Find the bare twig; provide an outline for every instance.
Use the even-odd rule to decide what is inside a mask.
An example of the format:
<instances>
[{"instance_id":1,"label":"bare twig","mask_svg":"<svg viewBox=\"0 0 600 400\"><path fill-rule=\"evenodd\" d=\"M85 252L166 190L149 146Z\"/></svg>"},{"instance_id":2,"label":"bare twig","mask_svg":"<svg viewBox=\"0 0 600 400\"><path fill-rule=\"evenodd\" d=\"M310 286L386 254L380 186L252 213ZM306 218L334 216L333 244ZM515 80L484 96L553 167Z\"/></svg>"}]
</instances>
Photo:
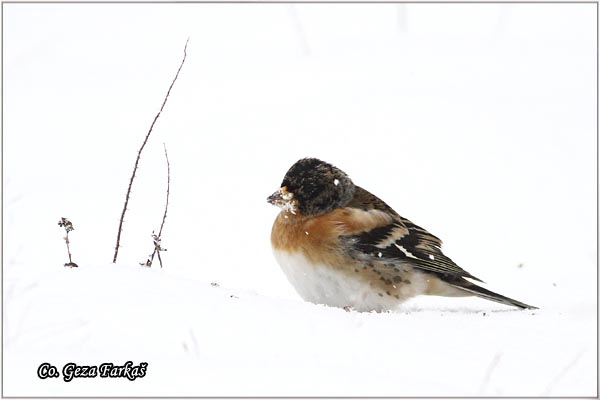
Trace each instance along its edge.
<instances>
[{"instance_id":1,"label":"bare twig","mask_svg":"<svg viewBox=\"0 0 600 400\"><path fill-rule=\"evenodd\" d=\"M162 237L162 233L166 218L168 209L169 202L170 188L170 165L168 157L167 149L166 148L166 144L163 143L167 165L167 189L166 202L163 216L161 224L158 235L158 245L155 244L155 248L151 257L150 263L152 263L155 254L159 255L158 256L161 267L162 269L162 261L160 255L160 251L167 250L160 247L160 242Z\"/></svg>"},{"instance_id":2,"label":"bare twig","mask_svg":"<svg viewBox=\"0 0 600 400\"><path fill-rule=\"evenodd\" d=\"M162 260L160 254L160 250L156 250L158 251L155 251L158 257L161 269L163 267Z\"/></svg>"},{"instance_id":3,"label":"bare twig","mask_svg":"<svg viewBox=\"0 0 600 400\"><path fill-rule=\"evenodd\" d=\"M62 217L60 221L59 219L58 225L61 227L65 227L64 228L66 232L66 236L64 238L67 248L68 252L69 262L64 264L64 266L73 267L78 267L78 265L72 261L72 256L70 250L69 232L73 231L75 229L74 228L71 221L64 217Z\"/></svg>"},{"instance_id":4,"label":"bare twig","mask_svg":"<svg viewBox=\"0 0 600 400\"><path fill-rule=\"evenodd\" d=\"M169 202L170 188L170 165L167 152L166 145L164 142L163 144L167 166L167 186L166 201L165 208L160 228L158 236L161 237L167 214Z\"/></svg>"},{"instance_id":5,"label":"bare twig","mask_svg":"<svg viewBox=\"0 0 600 400\"><path fill-rule=\"evenodd\" d=\"M166 161L167 165L167 181L166 202L163 216L161 224L158 235L154 234L154 231L152 234L154 245L154 249L152 254L146 262L141 264L146 266L151 267L155 255L157 255L160 263L161 268L163 267L162 260L160 254L161 251L166 251L167 249L162 247L161 244L162 233L166 218L168 209L169 202L170 188L170 165L167 151L166 146L167 145L163 143L165 154Z\"/></svg>"},{"instance_id":6,"label":"bare twig","mask_svg":"<svg viewBox=\"0 0 600 400\"><path fill-rule=\"evenodd\" d=\"M133 181L135 177L142 151L146 144L156 122L164 108L172 88L182 68L187 56L187 46L189 41L188 37L184 49L184 55L178 70L167 92L161 107L154 119L138 152L133 171L126 194L124 205L120 219L114 255L113 259L113 263L116 263L118 252L120 245L120 241L124 219L128 204Z\"/></svg>"}]
</instances>

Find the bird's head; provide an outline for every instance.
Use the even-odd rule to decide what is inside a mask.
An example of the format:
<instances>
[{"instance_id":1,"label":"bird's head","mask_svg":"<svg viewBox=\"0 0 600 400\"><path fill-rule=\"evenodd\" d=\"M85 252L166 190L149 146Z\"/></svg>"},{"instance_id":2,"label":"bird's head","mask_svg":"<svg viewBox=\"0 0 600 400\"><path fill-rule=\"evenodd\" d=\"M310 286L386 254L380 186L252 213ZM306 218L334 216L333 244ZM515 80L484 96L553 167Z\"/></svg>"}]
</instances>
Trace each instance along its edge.
<instances>
[{"instance_id":1,"label":"bird's head","mask_svg":"<svg viewBox=\"0 0 600 400\"><path fill-rule=\"evenodd\" d=\"M315 158L305 158L296 162L287 172L282 182L280 189L267 198L268 202L294 214L298 212L306 216L317 216L347 205L354 195L355 186L349 177L344 172L332 165Z\"/></svg>"}]
</instances>

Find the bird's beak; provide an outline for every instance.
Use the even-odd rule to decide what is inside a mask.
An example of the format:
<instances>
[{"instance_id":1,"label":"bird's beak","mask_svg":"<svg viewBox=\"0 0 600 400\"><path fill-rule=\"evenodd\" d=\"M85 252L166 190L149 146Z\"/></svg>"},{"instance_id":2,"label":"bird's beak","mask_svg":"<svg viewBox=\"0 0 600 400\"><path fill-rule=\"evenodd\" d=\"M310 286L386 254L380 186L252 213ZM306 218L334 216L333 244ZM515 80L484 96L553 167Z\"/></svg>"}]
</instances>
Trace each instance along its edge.
<instances>
[{"instance_id":1,"label":"bird's beak","mask_svg":"<svg viewBox=\"0 0 600 400\"><path fill-rule=\"evenodd\" d=\"M284 210L294 213L295 209L295 202L293 199L294 196L293 193L289 192L285 186L275 192L267 198L267 202L271 204L281 208Z\"/></svg>"},{"instance_id":2,"label":"bird's beak","mask_svg":"<svg viewBox=\"0 0 600 400\"><path fill-rule=\"evenodd\" d=\"M278 189L277 191L272 194L267 198L267 202L273 205L277 205L279 203L283 201L283 194L281 189Z\"/></svg>"}]
</instances>

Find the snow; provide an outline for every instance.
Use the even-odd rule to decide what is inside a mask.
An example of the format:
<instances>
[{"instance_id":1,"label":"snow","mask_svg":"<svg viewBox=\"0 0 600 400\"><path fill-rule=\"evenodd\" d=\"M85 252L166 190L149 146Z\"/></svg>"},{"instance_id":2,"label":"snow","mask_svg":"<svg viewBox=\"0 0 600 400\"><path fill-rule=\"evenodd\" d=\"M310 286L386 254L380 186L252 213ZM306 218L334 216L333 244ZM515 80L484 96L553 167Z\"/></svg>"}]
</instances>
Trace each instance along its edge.
<instances>
[{"instance_id":1,"label":"snow","mask_svg":"<svg viewBox=\"0 0 600 400\"><path fill-rule=\"evenodd\" d=\"M596 89L596 8L595 4L3 4L3 396L597 396ZM541 308L523 311L475 298L417 297L393 313L362 313L303 302L287 281L270 250L269 234L278 209L265 202L294 162L303 157L318 157L344 170L355 183L378 195L398 212L444 240L444 253L495 291ZM141 157L124 225L118 262L111 264L120 214L135 155L180 63L188 35L187 60ZM122 365L148 363L146 376L132 382L125 378L61 379L63 365ZM169 251L160 254L165 268L139 266L155 247L149 235L161 225L167 181L163 142L168 146L171 171L169 210L161 238ZM64 216L74 223L68 241L76 268L64 268L68 255L59 220ZM45 361L59 368L61 378L39 380L35 371Z\"/></svg>"},{"instance_id":2,"label":"snow","mask_svg":"<svg viewBox=\"0 0 600 400\"><path fill-rule=\"evenodd\" d=\"M22 395L167 396L217 395L300 396L324 395L432 396L458 392L462 396L567 394L583 396L593 390L595 355L595 337L592 305L574 302L566 307L555 306L541 311L519 311L477 301L446 300L433 306L411 305L399 313L373 314L352 312L259 294L248 290L213 287L207 282L173 277L166 269L146 269L134 266L106 264L69 270L56 268L43 273L22 274L20 281L9 280L8 313L5 324L5 395ZM47 361L58 367L70 362L86 365L99 365L105 362L120 364L148 362L147 376L132 383L125 380L75 380L67 385L61 379L41 381L34 376L38 365ZM494 369L488 373L496 356L500 358Z\"/></svg>"}]
</instances>

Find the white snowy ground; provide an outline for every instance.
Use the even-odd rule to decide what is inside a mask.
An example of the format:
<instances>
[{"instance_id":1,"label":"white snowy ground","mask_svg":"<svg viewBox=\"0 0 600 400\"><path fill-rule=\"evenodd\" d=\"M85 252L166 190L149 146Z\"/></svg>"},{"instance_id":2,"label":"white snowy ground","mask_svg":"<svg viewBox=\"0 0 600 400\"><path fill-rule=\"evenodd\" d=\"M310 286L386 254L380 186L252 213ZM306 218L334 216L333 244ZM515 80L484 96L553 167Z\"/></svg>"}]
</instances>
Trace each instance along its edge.
<instances>
[{"instance_id":1,"label":"white snowy ground","mask_svg":"<svg viewBox=\"0 0 600 400\"><path fill-rule=\"evenodd\" d=\"M596 93L596 4L377 4L373 5L209 4L3 4L3 396L179 396L597 396ZM445 240L444 251L468 271L489 283L489 288L541 308L523 312L479 299L416 298L394 313L363 314L304 303L294 292L272 258L268 234L277 210L265 202L292 163L303 156L316 156L343 168L355 182L380 196L400 213ZM147 375L132 382L125 379L38 379L36 372L40 363L92 365L127 362L148 362ZM134 157L181 60L183 45L189 35L188 59L143 154L128 211L118 264L111 263L120 212ZM150 234L160 226L167 178L162 143L167 143L171 165L171 199L163 237L165 268L140 268L152 247ZM67 258L59 217L72 219L71 247L78 269L63 268Z\"/></svg>"}]
</instances>

